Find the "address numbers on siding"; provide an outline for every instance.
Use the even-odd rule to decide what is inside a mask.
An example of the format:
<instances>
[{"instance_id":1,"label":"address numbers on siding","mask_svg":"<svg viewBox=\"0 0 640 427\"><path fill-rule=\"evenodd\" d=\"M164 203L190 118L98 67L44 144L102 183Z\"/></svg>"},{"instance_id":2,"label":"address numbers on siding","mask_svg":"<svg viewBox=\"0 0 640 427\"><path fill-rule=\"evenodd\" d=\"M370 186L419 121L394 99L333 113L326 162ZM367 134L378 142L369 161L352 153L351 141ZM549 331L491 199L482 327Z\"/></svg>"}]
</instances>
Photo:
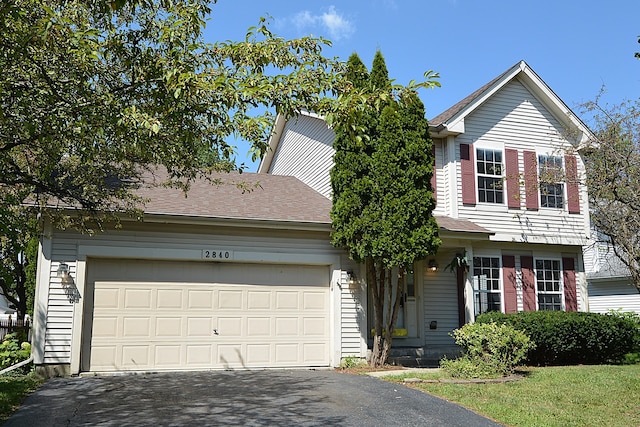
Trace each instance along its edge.
<instances>
[{"instance_id":1,"label":"address numbers on siding","mask_svg":"<svg viewBox=\"0 0 640 427\"><path fill-rule=\"evenodd\" d=\"M233 260L234 256L234 252L232 250L224 249L218 249L212 248L214 249L202 249L202 259L210 260L215 261L226 261Z\"/></svg>"}]
</instances>

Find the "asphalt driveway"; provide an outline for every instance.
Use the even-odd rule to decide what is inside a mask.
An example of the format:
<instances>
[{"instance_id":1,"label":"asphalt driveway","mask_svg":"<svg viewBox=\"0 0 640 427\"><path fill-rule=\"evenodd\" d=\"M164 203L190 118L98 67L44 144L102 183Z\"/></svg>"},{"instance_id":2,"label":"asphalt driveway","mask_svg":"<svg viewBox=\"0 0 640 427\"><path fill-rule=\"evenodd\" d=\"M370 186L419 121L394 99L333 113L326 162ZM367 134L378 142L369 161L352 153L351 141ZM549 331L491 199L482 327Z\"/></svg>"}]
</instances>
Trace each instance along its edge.
<instances>
[{"instance_id":1,"label":"asphalt driveway","mask_svg":"<svg viewBox=\"0 0 640 427\"><path fill-rule=\"evenodd\" d=\"M3 426L183 426L187 425L210 426L430 426L495 426L499 425L470 411L422 392L367 376L358 376L323 370L271 370L267 371L216 371L72 378L49 380L37 391L29 396L21 408Z\"/></svg>"}]
</instances>

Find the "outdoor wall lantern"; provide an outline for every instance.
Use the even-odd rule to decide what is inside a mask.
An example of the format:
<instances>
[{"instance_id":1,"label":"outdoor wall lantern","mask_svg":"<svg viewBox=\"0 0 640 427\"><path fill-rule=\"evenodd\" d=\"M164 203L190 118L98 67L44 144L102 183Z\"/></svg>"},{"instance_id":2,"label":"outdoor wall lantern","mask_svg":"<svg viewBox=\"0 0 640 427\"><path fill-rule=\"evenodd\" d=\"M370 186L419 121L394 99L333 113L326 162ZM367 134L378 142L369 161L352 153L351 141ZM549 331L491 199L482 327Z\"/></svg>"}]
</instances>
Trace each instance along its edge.
<instances>
[{"instance_id":1,"label":"outdoor wall lantern","mask_svg":"<svg viewBox=\"0 0 640 427\"><path fill-rule=\"evenodd\" d=\"M349 285L352 286L356 284L357 284L357 278L355 274L352 270L348 270L350 271L347 271L347 276Z\"/></svg>"},{"instance_id":2,"label":"outdoor wall lantern","mask_svg":"<svg viewBox=\"0 0 640 427\"><path fill-rule=\"evenodd\" d=\"M433 272L437 271L438 269L438 265L435 259L431 259L428 263L428 269Z\"/></svg>"},{"instance_id":3,"label":"outdoor wall lantern","mask_svg":"<svg viewBox=\"0 0 640 427\"><path fill-rule=\"evenodd\" d=\"M57 271L56 271L58 279L59 278L65 279L69 277L69 267L67 263L61 262L58 267Z\"/></svg>"}]
</instances>

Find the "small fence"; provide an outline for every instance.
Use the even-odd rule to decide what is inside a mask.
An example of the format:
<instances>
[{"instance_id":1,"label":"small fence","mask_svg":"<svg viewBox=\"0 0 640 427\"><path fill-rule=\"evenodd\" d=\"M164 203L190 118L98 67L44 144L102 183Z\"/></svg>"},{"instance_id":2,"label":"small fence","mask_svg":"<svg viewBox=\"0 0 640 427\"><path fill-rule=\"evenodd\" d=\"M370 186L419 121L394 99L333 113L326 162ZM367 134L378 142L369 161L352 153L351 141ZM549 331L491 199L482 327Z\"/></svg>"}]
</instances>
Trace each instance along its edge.
<instances>
[{"instance_id":1,"label":"small fence","mask_svg":"<svg viewBox=\"0 0 640 427\"><path fill-rule=\"evenodd\" d=\"M0 319L0 342L6 334L11 333L16 333L20 336L22 340L30 341L31 324L29 318L24 321L20 320L12 320L12 316L9 316L8 319Z\"/></svg>"}]
</instances>

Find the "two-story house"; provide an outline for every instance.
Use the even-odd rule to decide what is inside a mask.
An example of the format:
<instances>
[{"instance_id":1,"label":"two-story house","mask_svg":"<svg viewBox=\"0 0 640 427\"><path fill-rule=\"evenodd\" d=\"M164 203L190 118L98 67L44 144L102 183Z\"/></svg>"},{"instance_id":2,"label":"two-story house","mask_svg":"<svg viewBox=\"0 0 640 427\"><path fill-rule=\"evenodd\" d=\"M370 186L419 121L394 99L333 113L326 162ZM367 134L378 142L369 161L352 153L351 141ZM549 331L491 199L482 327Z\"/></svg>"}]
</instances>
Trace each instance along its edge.
<instances>
[{"instance_id":1,"label":"two-story house","mask_svg":"<svg viewBox=\"0 0 640 427\"><path fill-rule=\"evenodd\" d=\"M588 196L583 182L584 168L579 149L590 136L589 130L525 62L520 62L429 122L434 143L435 167L434 185L437 203L435 211L443 243L435 257L416 263L413 275L408 278L398 327L407 329L407 337L396 339L396 346L418 347L424 357L436 357L453 349L449 332L490 309L505 312L541 310L587 311L587 287L582 252L589 235ZM334 134L320 116L303 114L288 121L279 116L268 153L260 165L259 172L295 176L325 196L331 198L329 171L332 164ZM456 255L467 257L468 273L444 270Z\"/></svg>"},{"instance_id":2,"label":"two-story house","mask_svg":"<svg viewBox=\"0 0 640 427\"><path fill-rule=\"evenodd\" d=\"M367 288L361 267L348 258L347 252L330 244L331 210L329 171L332 164L334 134L320 117L305 113L288 121L278 117L270 148L257 173L218 175L214 181L196 180L187 194L161 184L166 178L161 169L147 176L138 194L145 200L143 222L122 217L120 226L91 235L58 229L46 221L40 240L31 350L38 370L47 375L73 375L86 372L235 369L338 366L344 356L366 357L371 319ZM581 179L585 169L578 149L590 132L525 62L520 62L430 122L434 141L437 214L443 244L434 258L418 261L406 281L399 326L408 333L393 342L431 360L456 349L449 332L487 310L588 310L582 250L589 232L587 193ZM449 272L445 267L458 255L468 259L468 271Z\"/></svg>"}]
</instances>

